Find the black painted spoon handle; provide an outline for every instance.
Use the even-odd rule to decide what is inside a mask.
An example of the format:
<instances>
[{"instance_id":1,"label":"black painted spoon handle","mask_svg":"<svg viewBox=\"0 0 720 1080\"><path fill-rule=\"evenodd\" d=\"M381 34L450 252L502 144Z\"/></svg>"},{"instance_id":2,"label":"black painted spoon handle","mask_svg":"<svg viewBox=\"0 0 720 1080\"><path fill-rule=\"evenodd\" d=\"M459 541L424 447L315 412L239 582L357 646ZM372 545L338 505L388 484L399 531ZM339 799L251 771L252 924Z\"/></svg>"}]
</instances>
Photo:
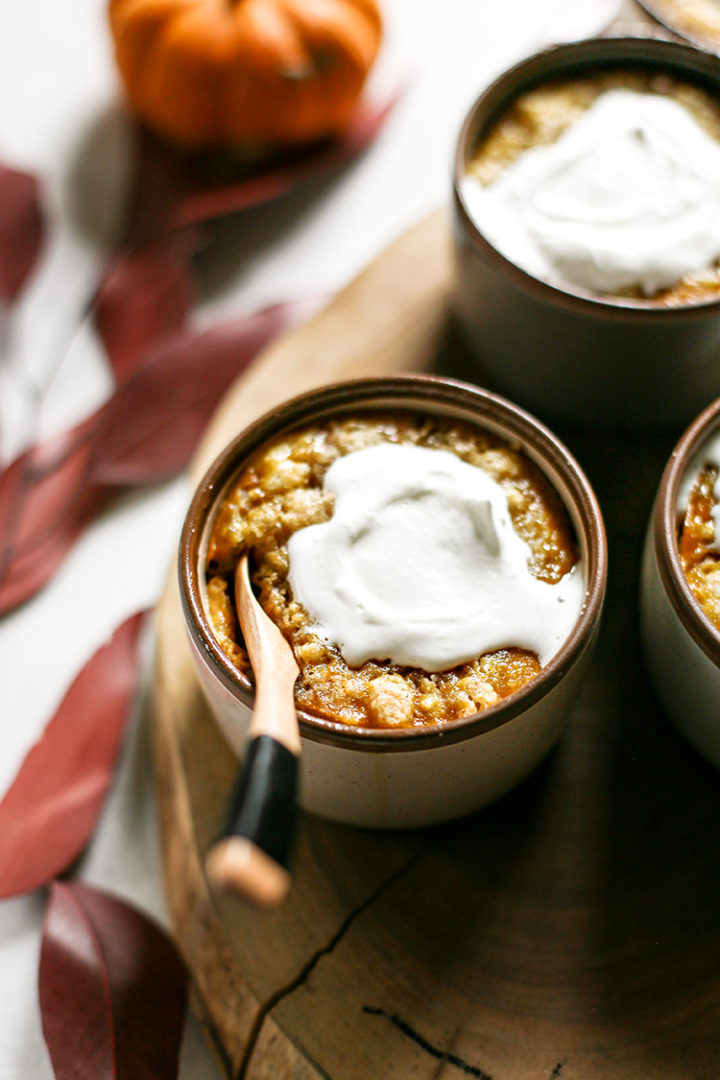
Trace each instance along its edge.
<instances>
[{"instance_id":1,"label":"black painted spoon handle","mask_svg":"<svg viewBox=\"0 0 720 1080\"><path fill-rule=\"evenodd\" d=\"M291 880L288 867L296 814L296 794L300 741L293 690L298 668L288 642L256 600L249 579L247 560L245 555L238 566L235 581L235 593L238 615L255 677L256 694L243 763L225 830L208 852L205 865L208 877L216 887L235 892L258 906L269 907L279 904L287 894Z\"/></svg>"}]
</instances>

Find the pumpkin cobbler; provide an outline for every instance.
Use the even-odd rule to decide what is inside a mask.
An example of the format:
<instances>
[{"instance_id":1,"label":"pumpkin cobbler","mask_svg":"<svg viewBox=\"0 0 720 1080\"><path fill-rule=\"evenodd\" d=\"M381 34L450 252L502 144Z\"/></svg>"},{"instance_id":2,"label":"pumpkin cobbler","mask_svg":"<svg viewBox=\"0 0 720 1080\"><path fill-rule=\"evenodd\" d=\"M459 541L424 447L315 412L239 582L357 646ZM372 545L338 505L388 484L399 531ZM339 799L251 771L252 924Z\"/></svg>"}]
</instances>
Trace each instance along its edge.
<instances>
[{"instance_id":1,"label":"pumpkin cobbler","mask_svg":"<svg viewBox=\"0 0 720 1080\"><path fill-rule=\"evenodd\" d=\"M615 68L588 72L587 76L550 80L520 95L498 118L476 147L467 168L467 176L475 179L484 187L490 186L524 155L537 149L551 147L604 96L614 91L627 91L674 102L683 107L705 133L720 144L720 101L702 87L662 72ZM638 285L621 286L608 290L611 295L642 301L653 306L671 307L708 302L720 298L720 264L716 259L711 266L688 271L672 284L661 288L648 297ZM602 213L602 193L596 196L597 213ZM602 190L603 177L598 175L598 189Z\"/></svg>"},{"instance_id":2,"label":"pumpkin cobbler","mask_svg":"<svg viewBox=\"0 0 720 1080\"><path fill-rule=\"evenodd\" d=\"M260 449L243 468L220 501L209 538L206 568L208 608L216 639L233 664L251 678L251 670L238 625L233 598L234 571L243 552L251 551L251 576L262 606L290 642L300 670L295 692L298 709L349 725L386 728L440 725L488 708L522 687L541 670L537 655L516 647L501 648L447 670L432 673L382 660L369 660L354 669L346 663L339 649L316 632L310 614L294 599L289 583L288 539L298 530L330 520L333 513L333 496L322 485L327 470L339 457L385 442L447 451L484 471L503 489L513 527L530 549L529 571L538 579L555 585L579 560L573 532L557 493L522 451L490 433L436 417L425 418L399 412L394 414L356 414L303 426Z\"/></svg>"}]
</instances>

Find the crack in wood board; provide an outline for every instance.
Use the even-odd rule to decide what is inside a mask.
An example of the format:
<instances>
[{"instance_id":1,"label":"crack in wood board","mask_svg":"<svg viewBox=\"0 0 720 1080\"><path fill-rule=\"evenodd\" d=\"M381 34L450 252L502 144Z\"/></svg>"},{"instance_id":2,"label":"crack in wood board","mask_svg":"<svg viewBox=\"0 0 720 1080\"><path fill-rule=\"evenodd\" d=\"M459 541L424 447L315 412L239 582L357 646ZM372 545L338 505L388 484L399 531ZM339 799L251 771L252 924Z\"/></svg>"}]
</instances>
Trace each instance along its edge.
<instances>
[{"instance_id":1,"label":"crack in wood board","mask_svg":"<svg viewBox=\"0 0 720 1080\"><path fill-rule=\"evenodd\" d=\"M492 1076L479 1066L472 1065L454 1053L442 1050L431 1043L410 1024L396 1013L391 1013L380 1007L364 1005L363 1012L371 1016L383 1017L410 1039L424 1051L441 1062L449 1064L477 1080L495 1080Z\"/></svg>"},{"instance_id":2,"label":"crack in wood board","mask_svg":"<svg viewBox=\"0 0 720 1080\"><path fill-rule=\"evenodd\" d=\"M332 953L340 943L356 920L372 906L390 887L411 870L432 845L432 839L414 852L405 864L397 869L355 908L347 914L326 945L318 949L307 959L298 972L288 983L274 991L266 1001L260 1005L248 1037L244 1054L233 1080L245 1080L260 1033L265 1020L281 1001L285 999L304 984L322 959ZM315 1068L320 1069L316 1062Z\"/></svg>"},{"instance_id":3,"label":"crack in wood board","mask_svg":"<svg viewBox=\"0 0 720 1080\"><path fill-rule=\"evenodd\" d=\"M431 1043L407 1021L396 1013L392 1013L381 1007L365 1005L362 1010L367 1015L385 1018L394 1026L422 1049L442 1063L452 1065L465 1074L480 1080L498 1080L481 1067L471 1064L459 1056L449 1051L442 1050ZM545 1074L549 1080L558 1080L565 1065L566 1061L559 1061L551 1071Z\"/></svg>"}]
</instances>

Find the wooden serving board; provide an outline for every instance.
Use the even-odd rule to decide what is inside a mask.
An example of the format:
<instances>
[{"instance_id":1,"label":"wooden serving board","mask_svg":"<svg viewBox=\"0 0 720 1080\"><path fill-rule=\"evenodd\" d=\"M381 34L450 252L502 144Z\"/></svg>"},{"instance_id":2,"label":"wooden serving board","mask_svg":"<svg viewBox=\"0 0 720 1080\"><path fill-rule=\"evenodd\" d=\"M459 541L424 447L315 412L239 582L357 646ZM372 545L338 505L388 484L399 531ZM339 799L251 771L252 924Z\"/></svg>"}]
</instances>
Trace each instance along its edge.
<instances>
[{"instance_id":1,"label":"wooden serving board","mask_svg":"<svg viewBox=\"0 0 720 1080\"><path fill-rule=\"evenodd\" d=\"M154 682L154 745L162 812L165 880L174 933L196 981L198 1000L229 1076L262 1080L398 1080L464 1077L494 1080L713 1080L720 1072L720 778L677 736L653 700L641 669L636 630L638 571L645 524L662 467L678 432L652 441L559 431L590 475L605 513L611 555L606 617L591 669L565 735L549 759L521 788L478 815L435 829L386 835L347 828L302 816L294 887L283 909L264 915L211 894L202 870L203 854L218 828L237 767L200 697L183 631L174 572L159 608ZM473 368L453 327L449 304L452 277L447 216L440 212L405 235L319 316L274 344L230 392L196 457L196 477L237 430L282 399L324 382L373 373L432 370L472 379Z\"/></svg>"}]
</instances>

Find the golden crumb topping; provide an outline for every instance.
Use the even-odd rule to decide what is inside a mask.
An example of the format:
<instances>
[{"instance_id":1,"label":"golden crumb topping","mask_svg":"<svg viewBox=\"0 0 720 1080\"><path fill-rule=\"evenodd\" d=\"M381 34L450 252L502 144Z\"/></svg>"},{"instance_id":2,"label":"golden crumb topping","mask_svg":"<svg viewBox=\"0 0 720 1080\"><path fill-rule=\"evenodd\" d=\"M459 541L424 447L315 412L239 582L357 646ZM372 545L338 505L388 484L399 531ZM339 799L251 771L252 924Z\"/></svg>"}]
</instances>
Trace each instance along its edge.
<instances>
[{"instance_id":1,"label":"golden crumb topping","mask_svg":"<svg viewBox=\"0 0 720 1080\"><path fill-rule=\"evenodd\" d=\"M386 441L450 451L489 474L505 491L514 527L530 548L530 568L535 577L556 584L578 560L571 527L556 492L522 451L488 433L461 424L399 413L387 415L362 414L314 424L294 431L260 450L248 463L223 500L214 520L208 547L207 583L210 618L220 646L240 671L250 672L234 608L232 581L238 560L247 549L252 551L252 578L262 605L291 644L301 672L295 690L298 708L351 725L390 728L441 724L485 709L526 684L541 668L535 655L513 647L490 653L448 671L433 674L384 661L370 661L355 669L347 665L338 649L316 634L311 617L293 598L288 581L287 539L298 529L329 520L333 510L332 496L323 489L323 479L330 465L340 456Z\"/></svg>"}]
</instances>

